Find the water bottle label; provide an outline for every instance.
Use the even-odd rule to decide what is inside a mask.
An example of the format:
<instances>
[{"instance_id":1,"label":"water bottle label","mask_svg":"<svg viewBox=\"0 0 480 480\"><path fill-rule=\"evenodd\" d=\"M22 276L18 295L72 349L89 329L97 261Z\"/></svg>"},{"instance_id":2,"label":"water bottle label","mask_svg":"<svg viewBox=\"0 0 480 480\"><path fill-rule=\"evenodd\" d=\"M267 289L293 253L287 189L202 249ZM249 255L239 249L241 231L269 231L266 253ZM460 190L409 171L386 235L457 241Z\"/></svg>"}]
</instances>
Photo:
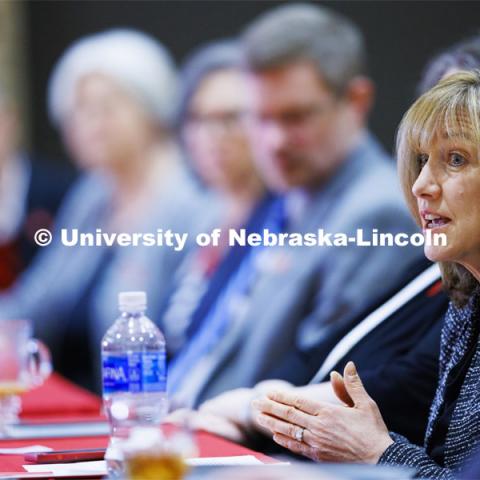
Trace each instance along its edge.
<instances>
[{"instance_id":1,"label":"water bottle label","mask_svg":"<svg viewBox=\"0 0 480 480\"><path fill-rule=\"evenodd\" d=\"M142 356L142 367L143 391L148 392L162 392L166 391L166 354L150 353L144 353Z\"/></svg>"},{"instance_id":2,"label":"water bottle label","mask_svg":"<svg viewBox=\"0 0 480 480\"><path fill-rule=\"evenodd\" d=\"M104 393L130 392L166 392L166 356L165 352L133 352L125 355L121 355L103 354L102 358L103 364L103 387Z\"/></svg>"},{"instance_id":3,"label":"water bottle label","mask_svg":"<svg viewBox=\"0 0 480 480\"><path fill-rule=\"evenodd\" d=\"M103 371L103 388L105 393L125 392L129 390L129 380L128 357L126 356L102 355Z\"/></svg>"}]
</instances>

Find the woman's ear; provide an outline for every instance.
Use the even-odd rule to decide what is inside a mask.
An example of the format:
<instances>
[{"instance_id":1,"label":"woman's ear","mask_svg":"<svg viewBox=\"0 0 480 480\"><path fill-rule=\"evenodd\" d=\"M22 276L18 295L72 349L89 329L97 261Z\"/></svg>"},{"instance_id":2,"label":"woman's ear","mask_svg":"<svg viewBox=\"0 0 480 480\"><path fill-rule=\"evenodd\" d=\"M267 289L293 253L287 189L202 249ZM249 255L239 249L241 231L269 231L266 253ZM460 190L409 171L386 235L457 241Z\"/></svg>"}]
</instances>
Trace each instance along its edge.
<instances>
[{"instance_id":1,"label":"woman's ear","mask_svg":"<svg viewBox=\"0 0 480 480\"><path fill-rule=\"evenodd\" d=\"M345 98L361 122L365 121L373 105L375 94L375 86L372 80L364 76L357 76L350 81L346 89Z\"/></svg>"}]
</instances>

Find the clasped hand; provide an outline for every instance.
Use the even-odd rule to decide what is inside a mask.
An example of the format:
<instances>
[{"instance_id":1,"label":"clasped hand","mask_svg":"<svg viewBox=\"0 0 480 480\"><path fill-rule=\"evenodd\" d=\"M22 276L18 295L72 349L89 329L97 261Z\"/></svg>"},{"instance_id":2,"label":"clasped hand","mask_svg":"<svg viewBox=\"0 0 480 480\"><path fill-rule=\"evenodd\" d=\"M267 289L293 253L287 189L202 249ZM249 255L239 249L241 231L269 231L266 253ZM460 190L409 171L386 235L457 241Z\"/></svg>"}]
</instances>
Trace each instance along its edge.
<instances>
[{"instance_id":1,"label":"clasped hand","mask_svg":"<svg viewBox=\"0 0 480 480\"><path fill-rule=\"evenodd\" d=\"M343 404L337 405L316 401L297 393L276 391L252 402L255 412L253 416L258 424L272 433L274 441L295 453L300 454L317 461L370 463L375 464L389 445L393 442L379 410L376 404L366 391L352 361L346 365L343 377L336 372L332 372L331 381L335 393Z\"/></svg>"}]
</instances>

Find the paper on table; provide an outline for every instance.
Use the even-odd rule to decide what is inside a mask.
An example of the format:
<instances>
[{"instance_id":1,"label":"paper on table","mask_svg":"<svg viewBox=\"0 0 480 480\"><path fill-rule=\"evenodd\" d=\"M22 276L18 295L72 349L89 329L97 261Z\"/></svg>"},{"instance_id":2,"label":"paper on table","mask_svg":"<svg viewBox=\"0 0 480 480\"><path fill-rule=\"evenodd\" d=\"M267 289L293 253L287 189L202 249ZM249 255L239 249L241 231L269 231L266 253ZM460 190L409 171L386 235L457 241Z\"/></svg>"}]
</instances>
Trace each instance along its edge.
<instances>
[{"instance_id":1,"label":"paper on table","mask_svg":"<svg viewBox=\"0 0 480 480\"><path fill-rule=\"evenodd\" d=\"M61 476L79 474L106 475L107 471L105 461L89 461L87 462L79 462L67 464L63 463L43 465L23 465L24 469L29 472L50 472L55 476ZM233 466L237 465L250 466L264 465L262 462L252 455L247 455L243 456L217 457L192 458L187 460L187 463L192 466Z\"/></svg>"},{"instance_id":2,"label":"paper on table","mask_svg":"<svg viewBox=\"0 0 480 480\"><path fill-rule=\"evenodd\" d=\"M20 447L12 448L0 448L0 454L10 455L30 453L35 453L48 452L54 450L51 448L46 446L40 445L31 445L29 446Z\"/></svg>"},{"instance_id":3,"label":"paper on table","mask_svg":"<svg viewBox=\"0 0 480 480\"><path fill-rule=\"evenodd\" d=\"M22 424L10 425L5 427L6 437L10 439L26 439L45 438L94 436L108 435L110 431L108 423L104 422L75 422L71 423L39 424Z\"/></svg>"},{"instance_id":4,"label":"paper on table","mask_svg":"<svg viewBox=\"0 0 480 480\"><path fill-rule=\"evenodd\" d=\"M50 472L41 472L37 473L31 472L0 472L0 480L21 480L40 479L63 478L74 479L85 478L97 478L100 476L93 473L82 474L78 473L70 474L64 474L54 475Z\"/></svg>"},{"instance_id":5,"label":"paper on table","mask_svg":"<svg viewBox=\"0 0 480 480\"><path fill-rule=\"evenodd\" d=\"M61 476L77 474L77 475L90 474L98 476L102 476L107 474L106 464L104 460L98 461L91 461L71 463L44 464L40 465L23 465L24 469L29 472L39 473L46 472L53 474L53 476Z\"/></svg>"},{"instance_id":6,"label":"paper on table","mask_svg":"<svg viewBox=\"0 0 480 480\"><path fill-rule=\"evenodd\" d=\"M186 463L192 466L219 466L250 465L263 465L262 462L252 455L245 455L241 456L219 457L215 457L193 458L187 459Z\"/></svg>"}]
</instances>

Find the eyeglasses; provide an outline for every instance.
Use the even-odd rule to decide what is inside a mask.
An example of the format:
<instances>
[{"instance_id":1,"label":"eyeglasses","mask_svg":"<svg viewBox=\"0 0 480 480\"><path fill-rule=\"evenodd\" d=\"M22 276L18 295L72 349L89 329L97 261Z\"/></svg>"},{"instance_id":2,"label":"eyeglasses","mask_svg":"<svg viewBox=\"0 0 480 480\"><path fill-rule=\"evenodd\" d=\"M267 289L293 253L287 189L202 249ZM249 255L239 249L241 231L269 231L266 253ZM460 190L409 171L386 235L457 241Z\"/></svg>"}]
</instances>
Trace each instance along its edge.
<instances>
[{"instance_id":1,"label":"eyeglasses","mask_svg":"<svg viewBox=\"0 0 480 480\"><path fill-rule=\"evenodd\" d=\"M243 127L248 116L248 112L239 110L237 111L228 111L216 113L206 114L191 113L188 117L186 123L187 129L198 132L199 131L213 133L226 133L235 132Z\"/></svg>"}]
</instances>

